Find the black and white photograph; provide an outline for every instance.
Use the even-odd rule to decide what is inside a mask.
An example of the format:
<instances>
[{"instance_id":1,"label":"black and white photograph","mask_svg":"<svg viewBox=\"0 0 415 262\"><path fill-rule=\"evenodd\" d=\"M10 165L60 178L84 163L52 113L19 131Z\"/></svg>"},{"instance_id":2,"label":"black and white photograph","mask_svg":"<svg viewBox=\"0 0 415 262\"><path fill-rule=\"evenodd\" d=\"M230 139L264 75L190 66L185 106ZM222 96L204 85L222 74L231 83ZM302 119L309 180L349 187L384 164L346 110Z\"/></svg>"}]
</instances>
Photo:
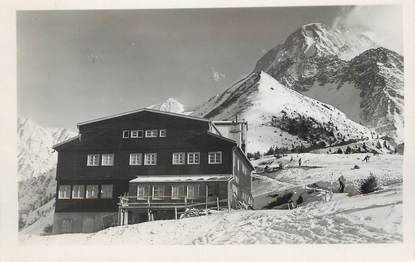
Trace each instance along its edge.
<instances>
[{"instance_id":1,"label":"black and white photograph","mask_svg":"<svg viewBox=\"0 0 415 262\"><path fill-rule=\"evenodd\" d=\"M315 5L289 6L288 0L286 6L267 6L216 8L16 10L17 205L18 245L23 247L82 246L238 245L321 244L404 244L404 159L407 144L404 136L414 135L405 129L405 87L403 9L402 4L372 5Z\"/></svg>"}]
</instances>

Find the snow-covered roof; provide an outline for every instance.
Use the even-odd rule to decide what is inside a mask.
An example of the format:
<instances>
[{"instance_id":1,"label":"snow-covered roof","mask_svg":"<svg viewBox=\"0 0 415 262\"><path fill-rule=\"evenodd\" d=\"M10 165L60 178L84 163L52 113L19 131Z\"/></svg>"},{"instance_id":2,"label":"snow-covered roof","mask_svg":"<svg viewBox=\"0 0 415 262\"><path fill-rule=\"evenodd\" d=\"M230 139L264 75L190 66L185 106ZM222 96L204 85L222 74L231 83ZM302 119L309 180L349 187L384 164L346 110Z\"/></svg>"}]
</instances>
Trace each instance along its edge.
<instances>
[{"instance_id":1,"label":"snow-covered roof","mask_svg":"<svg viewBox=\"0 0 415 262\"><path fill-rule=\"evenodd\" d=\"M210 175L182 175L172 176L168 175L148 176L139 176L136 178L129 181L130 183L145 182L205 182L224 181L228 181L233 176L229 174L212 174Z\"/></svg>"},{"instance_id":2,"label":"snow-covered roof","mask_svg":"<svg viewBox=\"0 0 415 262\"><path fill-rule=\"evenodd\" d=\"M142 109L134 110L130 111L113 115L108 116L95 119L78 123L77 126L80 126L92 123L101 121L118 117L132 114L140 112L145 111L162 114L180 117L196 120L201 121L210 122L210 120L203 118L188 115L177 113L175 113L148 108L140 108Z\"/></svg>"}]
</instances>

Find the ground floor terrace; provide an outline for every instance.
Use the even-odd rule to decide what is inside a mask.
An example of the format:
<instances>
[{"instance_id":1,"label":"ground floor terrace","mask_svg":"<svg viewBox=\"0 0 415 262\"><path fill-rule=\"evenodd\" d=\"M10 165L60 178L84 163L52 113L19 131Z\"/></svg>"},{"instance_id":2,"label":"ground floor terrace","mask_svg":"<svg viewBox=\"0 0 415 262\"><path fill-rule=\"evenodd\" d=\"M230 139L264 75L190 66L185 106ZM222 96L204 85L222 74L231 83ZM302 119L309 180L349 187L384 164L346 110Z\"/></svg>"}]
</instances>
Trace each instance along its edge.
<instances>
[{"instance_id":1,"label":"ground floor terrace","mask_svg":"<svg viewBox=\"0 0 415 262\"><path fill-rule=\"evenodd\" d=\"M118 220L120 225L133 224L155 220L178 219L186 210L193 209L217 209L230 208L234 206L234 202L233 195L237 194L233 191L237 190L231 182L232 175L201 175L199 176L148 176L138 177L130 181L129 190L127 195L120 197L119 212Z\"/></svg>"}]
</instances>

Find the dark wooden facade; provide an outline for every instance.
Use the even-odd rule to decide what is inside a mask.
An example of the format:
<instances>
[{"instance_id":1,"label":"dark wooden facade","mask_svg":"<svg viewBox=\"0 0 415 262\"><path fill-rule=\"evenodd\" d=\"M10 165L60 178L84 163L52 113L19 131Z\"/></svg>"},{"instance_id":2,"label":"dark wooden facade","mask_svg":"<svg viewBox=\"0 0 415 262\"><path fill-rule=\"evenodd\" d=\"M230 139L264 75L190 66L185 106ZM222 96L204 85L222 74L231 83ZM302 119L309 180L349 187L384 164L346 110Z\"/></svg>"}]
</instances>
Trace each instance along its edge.
<instances>
[{"instance_id":1,"label":"dark wooden facade","mask_svg":"<svg viewBox=\"0 0 415 262\"><path fill-rule=\"evenodd\" d=\"M118 212L118 197L125 194L134 194L134 188L128 182L138 176L170 176L216 174L232 174L239 171L235 168L234 160L236 156L251 172L252 168L241 150L237 147L235 142L215 134L215 130L210 121L198 118L146 109L138 110L138 111L78 124L79 137L53 147L58 151L57 176L57 194L55 213L61 213L63 218L66 213L89 212ZM83 199L60 199L58 194L60 185L96 185L100 186L109 184L113 185L113 194L111 199L101 199L99 194L97 199L86 199L84 194ZM172 165L172 154L177 152L200 152L200 163L195 165ZM123 138L123 130L151 130L166 130L166 137ZM157 153L157 165L144 165L144 159L141 165L130 165L129 155L133 153ZM88 154L114 154L113 166L87 166L87 160ZM208 152L222 151L222 162L218 164L208 164ZM248 182L242 177L239 181L245 188L244 190L250 194L250 177ZM56 234L60 232L59 228L55 230Z\"/></svg>"}]
</instances>

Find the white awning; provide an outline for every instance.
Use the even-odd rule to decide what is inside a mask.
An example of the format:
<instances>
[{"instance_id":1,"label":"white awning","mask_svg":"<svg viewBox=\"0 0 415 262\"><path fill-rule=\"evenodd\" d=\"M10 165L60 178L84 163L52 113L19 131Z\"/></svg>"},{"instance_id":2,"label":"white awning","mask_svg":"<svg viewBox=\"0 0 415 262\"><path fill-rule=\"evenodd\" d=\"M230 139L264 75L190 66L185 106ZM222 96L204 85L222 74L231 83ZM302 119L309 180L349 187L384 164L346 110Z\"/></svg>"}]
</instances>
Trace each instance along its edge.
<instances>
[{"instance_id":1,"label":"white awning","mask_svg":"<svg viewBox=\"0 0 415 262\"><path fill-rule=\"evenodd\" d=\"M207 182L224 181L228 181L233 176L229 174L215 174L213 175L183 175L171 176L167 175L149 176L139 176L136 178L129 181L130 183L149 182Z\"/></svg>"}]
</instances>

